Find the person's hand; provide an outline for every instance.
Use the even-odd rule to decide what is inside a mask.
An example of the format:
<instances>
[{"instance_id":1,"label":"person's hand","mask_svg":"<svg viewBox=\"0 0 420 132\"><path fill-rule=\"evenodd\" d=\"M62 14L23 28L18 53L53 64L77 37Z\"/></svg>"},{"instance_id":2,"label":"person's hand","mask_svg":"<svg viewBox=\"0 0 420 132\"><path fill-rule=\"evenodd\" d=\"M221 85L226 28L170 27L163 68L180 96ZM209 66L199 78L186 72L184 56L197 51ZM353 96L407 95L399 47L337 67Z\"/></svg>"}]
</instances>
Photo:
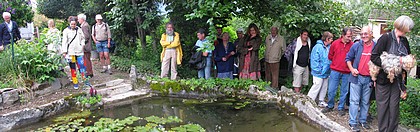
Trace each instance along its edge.
<instances>
[{"instance_id":1,"label":"person's hand","mask_svg":"<svg viewBox=\"0 0 420 132\"><path fill-rule=\"evenodd\" d=\"M64 59L65 58L66 58L67 53L65 51L63 54Z\"/></svg>"},{"instance_id":2,"label":"person's hand","mask_svg":"<svg viewBox=\"0 0 420 132\"><path fill-rule=\"evenodd\" d=\"M227 61L226 57L222 57L222 61Z\"/></svg>"},{"instance_id":3,"label":"person's hand","mask_svg":"<svg viewBox=\"0 0 420 132\"><path fill-rule=\"evenodd\" d=\"M2 44L0 47L0 51L3 51L4 50L4 46Z\"/></svg>"},{"instance_id":4,"label":"person's hand","mask_svg":"<svg viewBox=\"0 0 420 132\"><path fill-rule=\"evenodd\" d=\"M109 49L111 47L110 42L109 40L108 42L108 45L107 45Z\"/></svg>"},{"instance_id":5,"label":"person's hand","mask_svg":"<svg viewBox=\"0 0 420 132\"><path fill-rule=\"evenodd\" d=\"M230 55L235 55L235 53L236 52L232 51L231 50Z\"/></svg>"},{"instance_id":6,"label":"person's hand","mask_svg":"<svg viewBox=\"0 0 420 132\"><path fill-rule=\"evenodd\" d=\"M249 51L253 50L253 47L252 47L247 50Z\"/></svg>"},{"instance_id":7,"label":"person's hand","mask_svg":"<svg viewBox=\"0 0 420 132\"><path fill-rule=\"evenodd\" d=\"M405 100L407 97L407 92L405 91L401 91L401 97L400 95L401 99Z\"/></svg>"},{"instance_id":8,"label":"person's hand","mask_svg":"<svg viewBox=\"0 0 420 132\"><path fill-rule=\"evenodd\" d=\"M202 56L208 56L208 52L204 52L203 51Z\"/></svg>"},{"instance_id":9,"label":"person's hand","mask_svg":"<svg viewBox=\"0 0 420 132\"><path fill-rule=\"evenodd\" d=\"M358 70L353 68L352 70L351 68L351 72L353 76L357 76L359 74Z\"/></svg>"}]
</instances>

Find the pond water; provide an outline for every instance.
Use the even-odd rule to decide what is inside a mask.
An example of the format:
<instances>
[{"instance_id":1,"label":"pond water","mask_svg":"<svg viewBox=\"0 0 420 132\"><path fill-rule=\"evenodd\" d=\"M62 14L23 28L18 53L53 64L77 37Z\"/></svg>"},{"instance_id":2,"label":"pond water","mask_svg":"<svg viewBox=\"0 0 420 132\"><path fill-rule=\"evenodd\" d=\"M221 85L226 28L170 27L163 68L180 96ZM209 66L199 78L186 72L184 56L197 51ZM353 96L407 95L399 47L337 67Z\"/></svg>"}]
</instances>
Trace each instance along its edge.
<instances>
[{"instance_id":1,"label":"pond water","mask_svg":"<svg viewBox=\"0 0 420 132\"><path fill-rule=\"evenodd\" d=\"M265 102L237 100L232 99L210 102L211 101L204 102L200 100L175 98L157 97L152 98L137 100L128 105L112 107L103 109L93 112L96 117L103 117L123 119L124 118L132 115L140 117L146 117L154 115L160 117L177 116L185 122L199 124L208 131L239 132L275 132L279 131L296 132L316 132L321 131L318 128L311 126L297 117L289 115L275 103L269 103ZM51 118L32 125L26 126L25 128L15 129L15 131L22 131L35 130L38 128L51 124ZM245 106L242 104L248 104Z\"/></svg>"}]
</instances>

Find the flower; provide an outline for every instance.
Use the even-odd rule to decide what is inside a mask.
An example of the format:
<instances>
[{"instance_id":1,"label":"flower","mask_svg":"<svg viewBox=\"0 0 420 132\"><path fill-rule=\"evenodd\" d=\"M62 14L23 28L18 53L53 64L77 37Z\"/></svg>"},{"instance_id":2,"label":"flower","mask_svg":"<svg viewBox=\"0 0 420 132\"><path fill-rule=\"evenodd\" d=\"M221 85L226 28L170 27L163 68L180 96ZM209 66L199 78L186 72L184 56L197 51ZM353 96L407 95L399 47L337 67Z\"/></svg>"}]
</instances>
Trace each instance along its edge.
<instances>
[{"instance_id":1,"label":"flower","mask_svg":"<svg viewBox=\"0 0 420 132\"><path fill-rule=\"evenodd\" d=\"M11 14L15 14L15 9L13 9L11 13Z\"/></svg>"},{"instance_id":2,"label":"flower","mask_svg":"<svg viewBox=\"0 0 420 132\"><path fill-rule=\"evenodd\" d=\"M12 9L13 8L9 7L6 9L6 12L10 12Z\"/></svg>"}]
</instances>

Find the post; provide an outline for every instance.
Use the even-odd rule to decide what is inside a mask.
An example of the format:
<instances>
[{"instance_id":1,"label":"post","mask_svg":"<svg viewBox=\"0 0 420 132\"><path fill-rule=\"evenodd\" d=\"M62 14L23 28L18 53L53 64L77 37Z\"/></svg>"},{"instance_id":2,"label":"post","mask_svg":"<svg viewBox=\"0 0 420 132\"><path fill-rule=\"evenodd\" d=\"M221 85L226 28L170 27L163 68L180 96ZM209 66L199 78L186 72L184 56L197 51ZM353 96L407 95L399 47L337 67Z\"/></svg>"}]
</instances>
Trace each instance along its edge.
<instances>
[{"instance_id":1,"label":"post","mask_svg":"<svg viewBox=\"0 0 420 132\"><path fill-rule=\"evenodd\" d=\"M13 33L11 32L10 34L11 38L12 52L12 61L13 67L16 67L15 63L14 54L14 44Z\"/></svg>"}]
</instances>

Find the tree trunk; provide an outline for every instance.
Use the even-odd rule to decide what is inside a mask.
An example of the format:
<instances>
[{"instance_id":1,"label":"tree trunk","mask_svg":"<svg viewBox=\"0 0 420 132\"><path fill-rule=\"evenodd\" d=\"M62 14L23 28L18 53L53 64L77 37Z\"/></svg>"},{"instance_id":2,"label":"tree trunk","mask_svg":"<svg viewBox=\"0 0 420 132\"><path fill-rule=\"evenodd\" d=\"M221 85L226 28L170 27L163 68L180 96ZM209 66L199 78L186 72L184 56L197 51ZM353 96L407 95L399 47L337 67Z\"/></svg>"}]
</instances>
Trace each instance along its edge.
<instances>
[{"instance_id":1,"label":"tree trunk","mask_svg":"<svg viewBox=\"0 0 420 132\"><path fill-rule=\"evenodd\" d=\"M143 29L139 26L141 25L143 21L140 15L138 13L136 16L135 23L136 21L137 34L143 49L147 48L146 47L146 35L144 29ZM136 0L131 0L132 4L134 7L138 5L137 4Z\"/></svg>"}]
</instances>

